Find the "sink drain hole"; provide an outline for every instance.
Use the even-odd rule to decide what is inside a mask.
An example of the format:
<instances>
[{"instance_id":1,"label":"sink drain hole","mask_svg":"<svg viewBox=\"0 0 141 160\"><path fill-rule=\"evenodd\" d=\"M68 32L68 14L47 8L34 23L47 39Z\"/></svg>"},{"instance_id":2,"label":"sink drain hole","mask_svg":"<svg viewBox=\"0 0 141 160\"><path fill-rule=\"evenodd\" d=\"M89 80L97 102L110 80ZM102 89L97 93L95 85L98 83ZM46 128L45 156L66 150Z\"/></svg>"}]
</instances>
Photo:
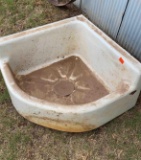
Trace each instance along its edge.
<instances>
[{"instance_id":1,"label":"sink drain hole","mask_svg":"<svg viewBox=\"0 0 141 160\"><path fill-rule=\"evenodd\" d=\"M74 92L75 88L74 84L70 81L68 80L61 80L57 82L54 86L54 92L58 95L64 97L66 97L70 95Z\"/></svg>"}]
</instances>

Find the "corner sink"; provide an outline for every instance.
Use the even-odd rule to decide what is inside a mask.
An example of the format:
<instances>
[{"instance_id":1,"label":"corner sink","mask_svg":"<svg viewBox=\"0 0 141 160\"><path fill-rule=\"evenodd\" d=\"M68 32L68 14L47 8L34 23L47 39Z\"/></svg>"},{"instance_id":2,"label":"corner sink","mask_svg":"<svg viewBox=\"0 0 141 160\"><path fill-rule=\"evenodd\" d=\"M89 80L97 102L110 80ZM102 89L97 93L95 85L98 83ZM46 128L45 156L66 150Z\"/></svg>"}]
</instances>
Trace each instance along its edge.
<instances>
[{"instance_id":1,"label":"corner sink","mask_svg":"<svg viewBox=\"0 0 141 160\"><path fill-rule=\"evenodd\" d=\"M98 28L82 15L32 29L5 37L0 38L0 68L10 95L13 105L20 115L30 121L43 126L58 130L70 132L82 132L95 129L103 125L131 108L135 105L141 89L141 64L127 52L117 44Z\"/></svg>"}]
</instances>

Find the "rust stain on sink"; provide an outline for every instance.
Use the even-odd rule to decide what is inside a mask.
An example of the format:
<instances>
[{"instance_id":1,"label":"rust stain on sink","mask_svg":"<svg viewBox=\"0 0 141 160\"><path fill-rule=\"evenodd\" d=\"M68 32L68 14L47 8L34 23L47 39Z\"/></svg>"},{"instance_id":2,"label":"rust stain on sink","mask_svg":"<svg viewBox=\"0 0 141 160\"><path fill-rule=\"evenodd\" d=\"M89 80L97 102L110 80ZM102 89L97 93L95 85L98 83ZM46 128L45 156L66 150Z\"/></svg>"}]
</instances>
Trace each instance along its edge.
<instances>
[{"instance_id":1,"label":"rust stain on sink","mask_svg":"<svg viewBox=\"0 0 141 160\"><path fill-rule=\"evenodd\" d=\"M68 105L76 105L89 103L99 99L110 93L109 92L104 86L96 77L92 71L86 66L80 58L75 56L71 56L71 57L65 59L58 62L56 62L44 68L35 71L29 74L25 75L20 75L15 76L18 84L21 89L25 92L34 97L45 100L51 102Z\"/></svg>"},{"instance_id":2,"label":"rust stain on sink","mask_svg":"<svg viewBox=\"0 0 141 160\"><path fill-rule=\"evenodd\" d=\"M50 119L46 117L31 116L23 115L22 116L30 121L42 126L47 127L53 129L55 128L56 130L70 132L83 132L92 130L98 128L95 125L85 124L85 122L81 123L77 123L72 121L74 120L70 121L64 121L57 119Z\"/></svg>"},{"instance_id":3,"label":"rust stain on sink","mask_svg":"<svg viewBox=\"0 0 141 160\"><path fill-rule=\"evenodd\" d=\"M127 91L129 90L130 86L129 85L124 83L125 82L123 82L119 83L119 85L117 87L116 91L122 95L123 94Z\"/></svg>"}]
</instances>

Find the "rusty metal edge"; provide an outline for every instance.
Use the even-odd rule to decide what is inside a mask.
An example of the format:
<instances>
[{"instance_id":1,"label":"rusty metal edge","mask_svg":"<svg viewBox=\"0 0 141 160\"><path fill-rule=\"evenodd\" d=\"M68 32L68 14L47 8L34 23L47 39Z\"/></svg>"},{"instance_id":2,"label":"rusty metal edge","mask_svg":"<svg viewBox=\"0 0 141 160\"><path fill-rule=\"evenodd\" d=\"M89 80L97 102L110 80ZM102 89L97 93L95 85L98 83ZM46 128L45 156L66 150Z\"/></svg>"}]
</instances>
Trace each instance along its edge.
<instances>
[{"instance_id":1,"label":"rusty metal edge","mask_svg":"<svg viewBox=\"0 0 141 160\"><path fill-rule=\"evenodd\" d=\"M58 2L58 0L57 1L55 0L48 0L49 2L55 6L60 7L66 6L67 5L76 1L77 0L68 0L68 2Z\"/></svg>"}]
</instances>

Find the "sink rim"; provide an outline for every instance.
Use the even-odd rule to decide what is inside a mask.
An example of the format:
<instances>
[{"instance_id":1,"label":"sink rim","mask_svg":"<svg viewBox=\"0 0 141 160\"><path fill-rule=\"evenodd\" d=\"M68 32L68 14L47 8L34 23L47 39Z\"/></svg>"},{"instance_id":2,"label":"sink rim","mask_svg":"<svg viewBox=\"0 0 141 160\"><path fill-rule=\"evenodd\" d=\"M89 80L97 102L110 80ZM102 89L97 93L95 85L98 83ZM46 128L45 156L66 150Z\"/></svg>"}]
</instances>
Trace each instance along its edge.
<instances>
[{"instance_id":1,"label":"sink rim","mask_svg":"<svg viewBox=\"0 0 141 160\"><path fill-rule=\"evenodd\" d=\"M136 90L134 86L130 86L129 89L122 92L117 90L116 92L111 92L107 95L97 100L86 104L78 105L73 105L73 108L72 105L66 105L55 103L49 102L45 100L42 100L40 99L29 95L21 89L20 88L17 84L16 82L9 66L8 63L4 63L1 68L2 73L9 90L16 96L21 100L31 104L36 104L36 107L39 107L40 109L43 107L47 108L56 112L56 111L56 107L58 109L57 111L60 112L66 113L67 112L71 112L75 113L79 112L77 113L86 112L92 110L94 111L95 110L102 108L106 105L113 102L114 101L118 100L122 95L122 97L128 95L129 95Z\"/></svg>"}]
</instances>

